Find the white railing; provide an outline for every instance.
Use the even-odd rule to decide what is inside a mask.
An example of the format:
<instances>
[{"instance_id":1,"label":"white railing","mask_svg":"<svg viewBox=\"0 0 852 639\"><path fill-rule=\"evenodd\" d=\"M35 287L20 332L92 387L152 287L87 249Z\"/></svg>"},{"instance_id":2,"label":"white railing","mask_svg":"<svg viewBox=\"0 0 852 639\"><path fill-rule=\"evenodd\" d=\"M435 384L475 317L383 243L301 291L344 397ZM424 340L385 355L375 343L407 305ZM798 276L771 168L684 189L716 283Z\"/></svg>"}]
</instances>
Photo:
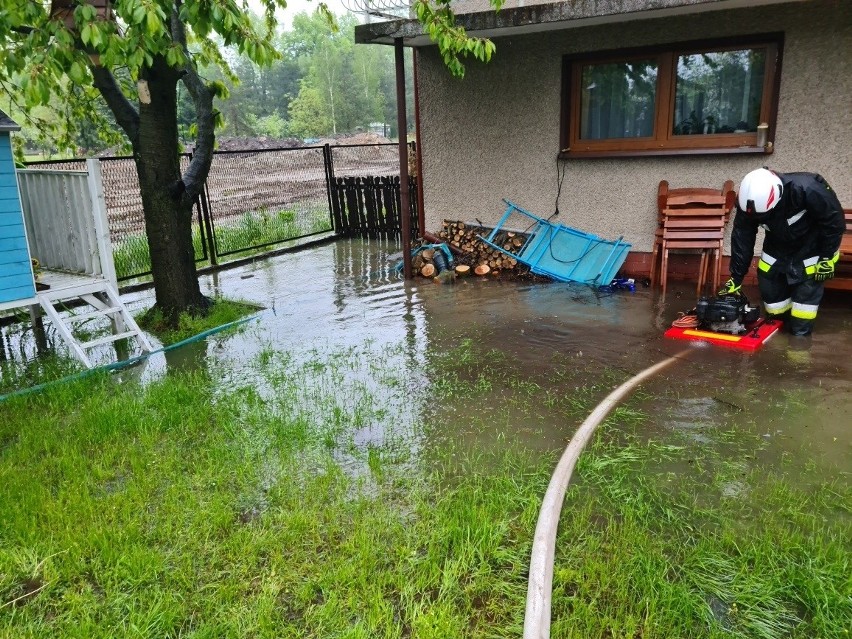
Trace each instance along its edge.
<instances>
[{"instance_id":1,"label":"white railing","mask_svg":"<svg viewBox=\"0 0 852 639\"><path fill-rule=\"evenodd\" d=\"M22 206L31 256L39 261L42 268L104 278L117 289L117 284L107 221L99 160L87 159L85 171L72 171L25 169L17 171Z\"/></svg>"}]
</instances>

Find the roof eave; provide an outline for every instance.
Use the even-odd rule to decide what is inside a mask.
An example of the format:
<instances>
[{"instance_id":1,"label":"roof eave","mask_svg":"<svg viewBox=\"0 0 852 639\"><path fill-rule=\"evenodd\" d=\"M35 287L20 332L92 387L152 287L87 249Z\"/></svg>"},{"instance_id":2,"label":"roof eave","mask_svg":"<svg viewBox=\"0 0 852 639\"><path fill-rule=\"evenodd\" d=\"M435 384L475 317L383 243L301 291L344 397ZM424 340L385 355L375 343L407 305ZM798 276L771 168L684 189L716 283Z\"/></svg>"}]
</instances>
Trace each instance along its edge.
<instances>
[{"instance_id":1,"label":"roof eave","mask_svg":"<svg viewBox=\"0 0 852 639\"><path fill-rule=\"evenodd\" d=\"M463 27L469 35L489 38L575 28L645 19L652 19L730 9L752 8L757 6L798 2L804 0L637 0L615 3L601 3L594 0L569 0L561 2L504 9L498 12L493 10L456 15L457 24ZM428 46L433 44L420 23L414 19L400 19L359 25L355 27L355 42L369 44L393 44L395 40L401 38L405 46L414 47Z\"/></svg>"},{"instance_id":2,"label":"roof eave","mask_svg":"<svg viewBox=\"0 0 852 639\"><path fill-rule=\"evenodd\" d=\"M21 127L4 112L0 109L0 132L19 131Z\"/></svg>"}]
</instances>

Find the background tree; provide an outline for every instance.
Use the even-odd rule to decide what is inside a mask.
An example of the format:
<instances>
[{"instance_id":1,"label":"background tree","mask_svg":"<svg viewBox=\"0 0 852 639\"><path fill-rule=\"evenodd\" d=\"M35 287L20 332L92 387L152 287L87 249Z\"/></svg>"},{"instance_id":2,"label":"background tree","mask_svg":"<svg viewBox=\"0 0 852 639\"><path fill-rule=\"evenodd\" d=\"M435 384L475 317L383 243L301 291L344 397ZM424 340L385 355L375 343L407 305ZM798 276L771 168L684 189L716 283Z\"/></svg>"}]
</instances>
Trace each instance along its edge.
<instances>
[{"instance_id":1,"label":"background tree","mask_svg":"<svg viewBox=\"0 0 852 639\"><path fill-rule=\"evenodd\" d=\"M290 103L289 110L290 123L289 128L293 135L303 138L318 137L328 134L331 129L331 120L329 116L327 107L319 90L305 82L302 86L297 97Z\"/></svg>"}]
</instances>

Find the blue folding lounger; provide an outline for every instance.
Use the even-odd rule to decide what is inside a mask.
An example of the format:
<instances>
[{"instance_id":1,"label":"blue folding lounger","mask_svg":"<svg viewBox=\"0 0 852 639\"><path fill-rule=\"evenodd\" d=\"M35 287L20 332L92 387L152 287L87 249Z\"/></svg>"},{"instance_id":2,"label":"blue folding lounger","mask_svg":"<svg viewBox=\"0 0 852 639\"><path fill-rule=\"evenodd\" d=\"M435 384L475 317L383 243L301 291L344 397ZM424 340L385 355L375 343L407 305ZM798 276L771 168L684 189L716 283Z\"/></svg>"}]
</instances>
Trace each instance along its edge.
<instances>
[{"instance_id":1,"label":"blue folding lounger","mask_svg":"<svg viewBox=\"0 0 852 639\"><path fill-rule=\"evenodd\" d=\"M478 236L490 246L516 259L530 268L531 272L565 282L577 282L597 286L609 285L623 264L631 246L620 237L616 240L606 240L582 231L543 219L504 199L508 209L487 237ZM494 243L495 235L504 230L503 225L514 212L534 220L531 229L523 232L529 236L517 253L513 253Z\"/></svg>"}]
</instances>

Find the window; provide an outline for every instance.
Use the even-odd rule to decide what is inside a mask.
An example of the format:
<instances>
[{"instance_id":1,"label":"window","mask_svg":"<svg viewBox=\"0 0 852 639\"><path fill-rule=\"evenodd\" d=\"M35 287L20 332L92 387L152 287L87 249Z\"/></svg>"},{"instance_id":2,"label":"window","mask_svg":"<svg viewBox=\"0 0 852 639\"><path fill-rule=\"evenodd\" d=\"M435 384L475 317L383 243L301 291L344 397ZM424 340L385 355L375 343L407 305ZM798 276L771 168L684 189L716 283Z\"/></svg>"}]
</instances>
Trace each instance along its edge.
<instances>
[{"instance_id":1,"label":"window","mask_svg":"<svg viewBox=\"0 0 852 639\"><path fill-rule=\"evenodd\" d=\"M563 155L572 156L733 152L767 152L757 141L758 124L767 123L772 131L776 110L780 47L780 36L740 39L736 42L690 43L664 48L617 52L579 58L566 56L564 63L564 85L562 140Z\"/></svg>"}]
</instances>

